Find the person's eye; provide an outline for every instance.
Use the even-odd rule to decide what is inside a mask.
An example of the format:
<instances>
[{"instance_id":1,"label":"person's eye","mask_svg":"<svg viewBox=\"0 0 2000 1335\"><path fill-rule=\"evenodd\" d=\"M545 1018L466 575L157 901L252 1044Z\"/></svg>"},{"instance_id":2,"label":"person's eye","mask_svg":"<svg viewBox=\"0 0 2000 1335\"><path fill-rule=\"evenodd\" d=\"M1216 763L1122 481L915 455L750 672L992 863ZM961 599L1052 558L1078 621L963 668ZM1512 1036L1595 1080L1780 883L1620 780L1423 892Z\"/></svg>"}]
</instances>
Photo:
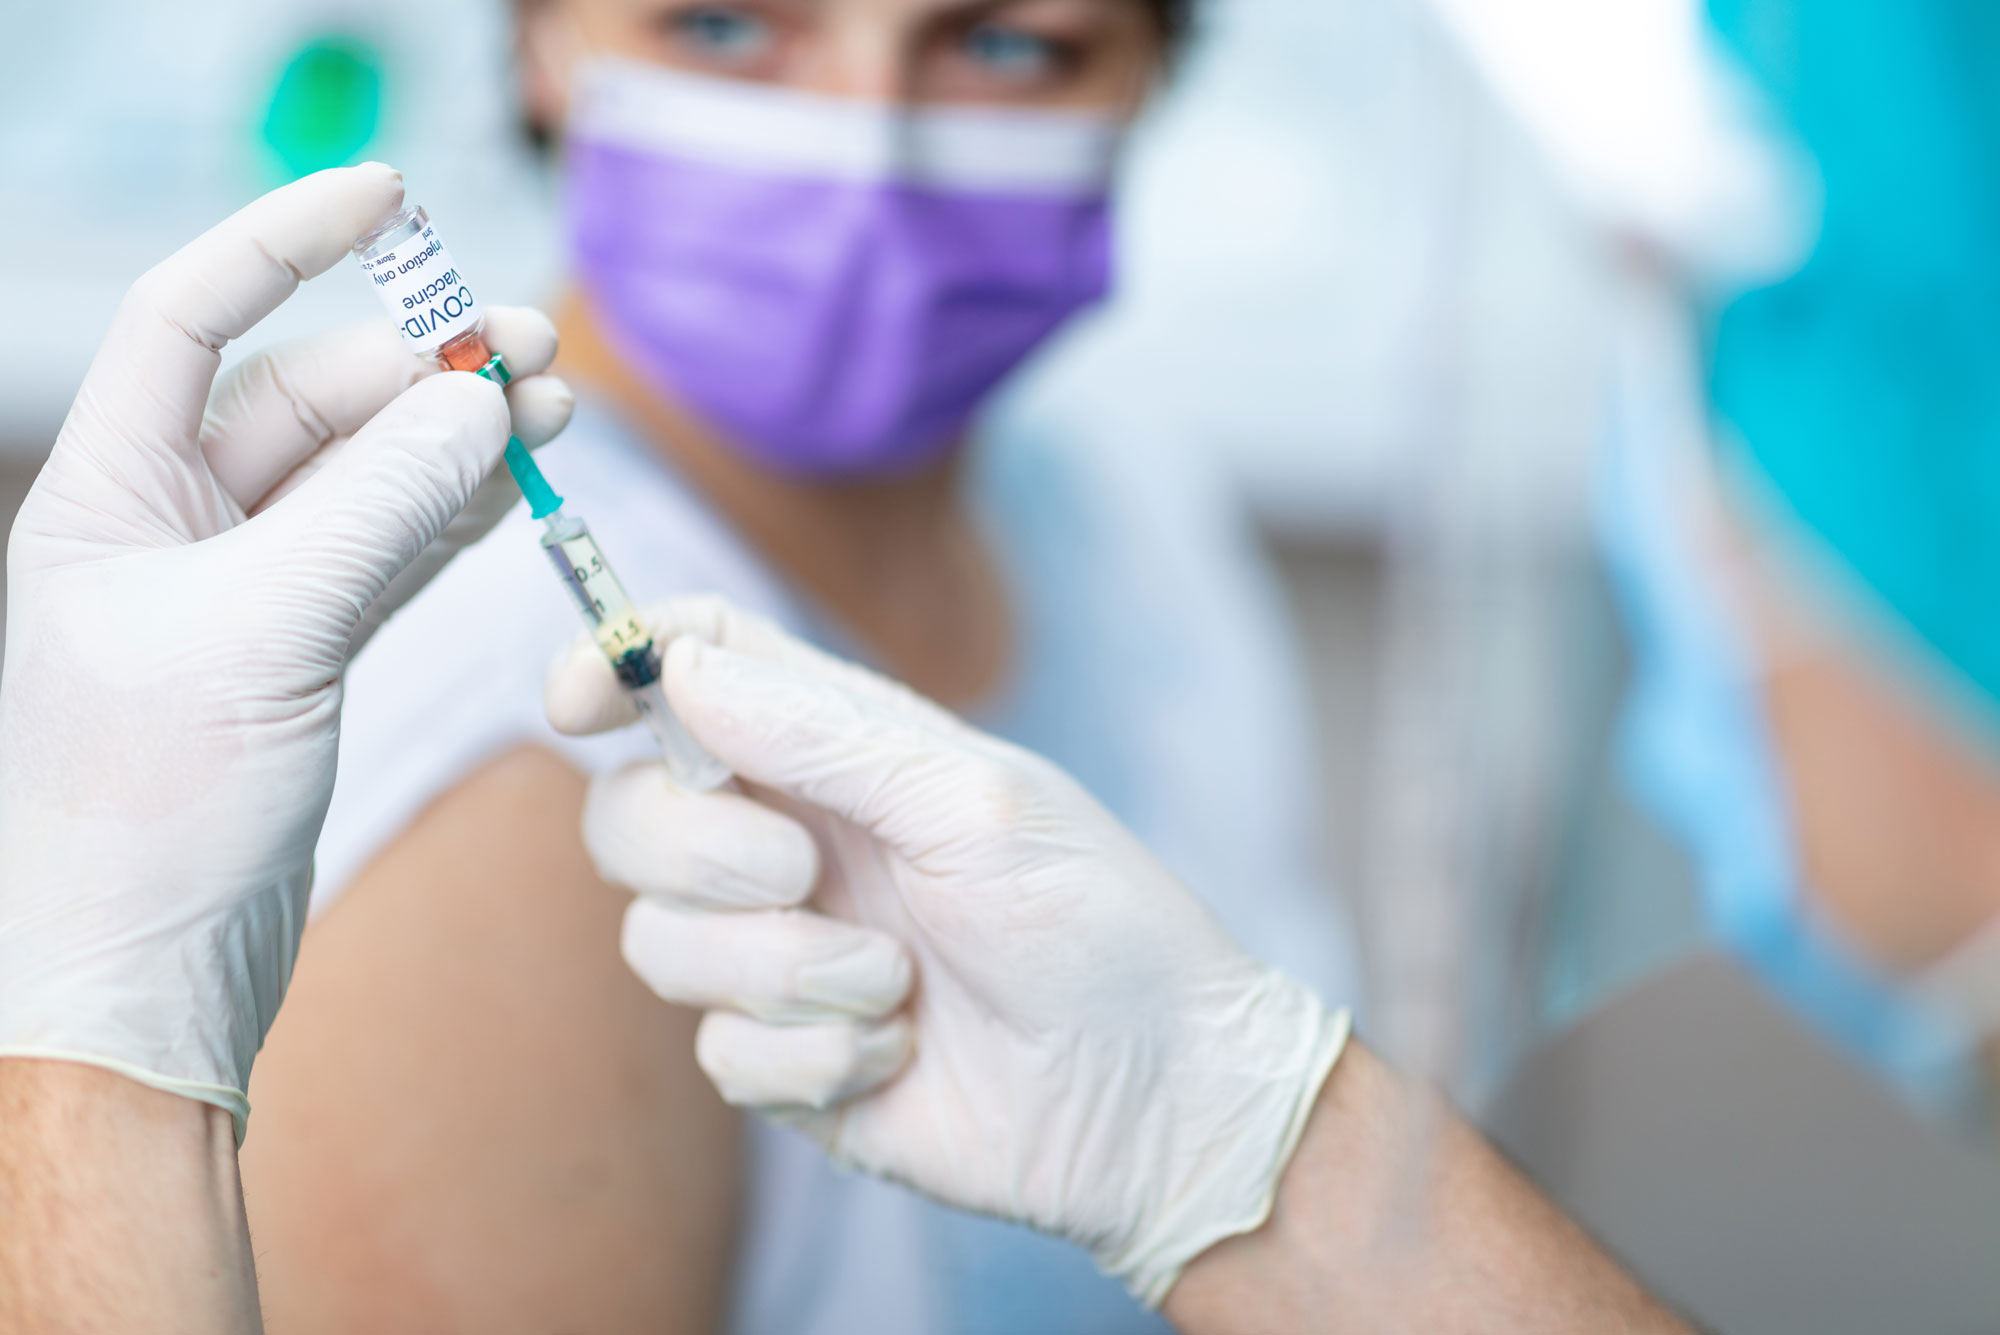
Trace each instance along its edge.
<instances>
[{"instance_id":1,"label":"person's eye","mask_svg":"<svg viewBox=\"0 0 2000 1335\"><path fill-rule=\"evenodd\" d=\"M699 5L673 13L668 25L676 40L698 57L725 65L745 65L758 61L770 52L776 37L771 24L757 15L724 5Z\"/></svg>"},{"instance_id":2,"label":"person's eye","mask_svg":"<svg viewBox=\"0 0 2000 1335\"><path fill-rule=\"evenodd\" d=\"M963 38L963 53L981 70L1007 80L1025 82L1050 76L1066 68L1071 53L1060 43L1022 30L988 22L971 28Z\"/></svg>"}]
</instances>

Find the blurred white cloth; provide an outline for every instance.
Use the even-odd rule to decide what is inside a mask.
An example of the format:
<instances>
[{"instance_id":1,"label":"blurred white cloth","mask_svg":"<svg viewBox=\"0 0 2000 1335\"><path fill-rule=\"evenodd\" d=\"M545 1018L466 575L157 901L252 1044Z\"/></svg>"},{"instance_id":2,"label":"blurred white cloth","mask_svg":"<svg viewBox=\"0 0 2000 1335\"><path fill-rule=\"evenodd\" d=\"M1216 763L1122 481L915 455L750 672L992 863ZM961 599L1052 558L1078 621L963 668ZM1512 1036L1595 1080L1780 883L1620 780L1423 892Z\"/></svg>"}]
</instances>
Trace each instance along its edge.
<instances>
[{"instance_id":1,"label":"blurred white cloth","mask_svg":"<svg viewBox=\"0 0 2000 1335\"><path fill-rule=\"evenodd\" d=\"M1783 273L1804 259L1817 229L1817 178L1811 164L1711 32L1701 0L1430 0L1497 94L1543 148L1556 174L1580 205L1599 223L1662 250L1698 278L1724 280Z\"/></svg>"},{"instance_id":2,"label":"blurred white cloth","mask_svg":"<svg viewBox=\"0 0 2000 1335\"><path fill-rule=\"evenodd\" d=\"M1229 489L1205 466L1142 437L1085 445L1028 420L999 424L978 454L972 485L1012 581L1020 651L1004 697L975 720L1069 768L1198 893L1247 948L1311 983L1336 1005L1361 994L1346 923L1319 872L1320 791L1310 756L1306 698L1275 582ZM740 1332L1143 1331L1162 1329L1080 1253L1008 1225L952 1215L891 1186L838 1173L803 1138L757 1123L749 1140L749 1208L732 1324ZM337 789L320 847L317 910L426 805L490 757L527 741L548 747L592 773L650 751L640 729L590 740L558 737L542 719L542 680L550 656L576 634L575 616L520 509L383 629L351 670ZM808 633L823 632L784 584L623 425L585 401L567 435L539 454L557 487L590 523L635 598L713 590Z\"/></svg>"}]
</instances>

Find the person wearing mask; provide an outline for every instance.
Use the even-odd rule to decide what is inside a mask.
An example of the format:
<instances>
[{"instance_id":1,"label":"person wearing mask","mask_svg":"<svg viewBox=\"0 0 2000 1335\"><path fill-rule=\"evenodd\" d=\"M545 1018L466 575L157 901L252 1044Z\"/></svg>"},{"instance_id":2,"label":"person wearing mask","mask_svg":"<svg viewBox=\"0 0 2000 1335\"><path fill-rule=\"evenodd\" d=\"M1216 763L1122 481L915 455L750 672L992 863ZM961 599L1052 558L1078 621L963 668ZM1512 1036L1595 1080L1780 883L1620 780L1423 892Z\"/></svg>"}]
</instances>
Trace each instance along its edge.
<instances>
[{"instance_id":1,"label":"person wearing mask","mask_svg":"<svg viewBox=\"0 0 2000 1335\"><path fill-rule=\"evenodd\" d=\"M636 597L714 590L896 676L1067 767L1157 851L1239 937L1340 1000L1358 994L1346 926L1320 869L1305 693L1276 587L1226 483L1209 466L1146 439L1098 441L1024 414L975 418L1014 368L1103 295L1114 276L1110 186L1125 128L1163 77L1185 16L1171 0L1021 0L969 9L946 0L819 0L793 5L676 0L541 0L518 8L523 106L549 143L567 220L570 291L558 307L564 373L581 391L575 421L547 457L549 477L590 521ZM355 664L333 803L320 844L312 946L257 1074L260 1127L244 1162L270 1314L295 1329L630 1327L746 1331L1156 1330L1159 1324L1080 1257L1022 1228L967 1218L827 1167L810 1147L723 1107L694 1064L694 1013L663 1006L619 964L622 896L603 887L577 828L588 777L652 752L640 731L583 743L552 732L542 717L542 673L575 628L524 515L514 515L409 606ZM900 988L877 955L833 956L806 972Z\"/></svg>"}]
</instances>

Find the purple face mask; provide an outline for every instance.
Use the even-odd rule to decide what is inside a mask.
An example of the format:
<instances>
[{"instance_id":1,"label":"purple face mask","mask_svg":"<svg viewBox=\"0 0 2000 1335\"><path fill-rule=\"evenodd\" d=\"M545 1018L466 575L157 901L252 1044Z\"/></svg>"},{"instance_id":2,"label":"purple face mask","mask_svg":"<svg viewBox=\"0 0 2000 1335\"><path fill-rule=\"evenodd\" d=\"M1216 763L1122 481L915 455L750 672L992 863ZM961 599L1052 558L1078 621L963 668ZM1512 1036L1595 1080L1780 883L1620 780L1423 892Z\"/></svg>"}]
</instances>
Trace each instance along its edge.
<instances>
[{"instance_id":1,"label":"purple face mask","mask_svg":"<svg viewBox=\"0 0 2000 1335\"><path fill-rule=\"evenodd\" d=\"M739 447L774 469L807 476L872 476L912 470L948 449L980 401L1044 338L1107 289L1109 258L1106 189L1119 132L1111 120L1067 114L970 107L912 111L686 75L622 61L596 61L584 69L570 121L566 161L571 243L576 270L613 343L642 371L728 434Z\"/></svg>"}]
</instances>

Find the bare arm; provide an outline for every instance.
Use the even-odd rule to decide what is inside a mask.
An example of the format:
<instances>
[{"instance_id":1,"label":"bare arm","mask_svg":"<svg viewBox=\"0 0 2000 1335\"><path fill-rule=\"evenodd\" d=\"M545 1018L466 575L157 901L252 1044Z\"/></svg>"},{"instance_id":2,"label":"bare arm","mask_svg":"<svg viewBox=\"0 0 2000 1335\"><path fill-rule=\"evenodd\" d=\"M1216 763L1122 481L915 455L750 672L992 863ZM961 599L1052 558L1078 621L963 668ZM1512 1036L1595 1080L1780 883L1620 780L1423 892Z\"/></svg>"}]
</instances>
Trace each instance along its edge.
<instances>
[{"instance_id":1,"label":"bare arm","mask_svg":"<svg viewBox=\"0 0 2000 1335\"><path fill-rule=\"evenodd\" d=\"M1292 1332L1403 1330L1560 1335L1564 1332L1683 1332L1687 1331L1479 1136L1445 1110L1430 1149L1423 1217L1402 1234L1389 1214L1406 1195L1404 1132L1422 1112L1414 1089L1357 1041L1343 1055L1321 1093L1303 1139L1283 1178L1273 1216L1260 1231L1220 1243L1192 1262L1166 1300L1165 1313L1187 1335L1287 1335Z\"/></svg>"},{"instance_id":2,"label":"bare arm","mask_svg":"<svg viewBox=\"0 0 2000 1335\"><path fill-rule=\"evenodd\" d=\"M296 977L256 1070L244 1173L271 1325L287 1331L708 1331L720 1325L735 1223L737 1123L693 1063L694 1015L659 1003L619 961L617 932L627 897L597 880L580 844L581 777L548 752L524 748L493 760L427 809L308 931Z\"/></svg>"},{"instance_id":3,"label":"bare arm","mask_svg":"<svg viewBox=\"0 0 2000 1335\"><path fill-rule=\"evenodd\" d=\"M249 1332L261 1329L231 1116L221 1108L157 1091L98 1067L68 1062L0 1059L0 1331Z\"/></svg>"}]
</instances>

